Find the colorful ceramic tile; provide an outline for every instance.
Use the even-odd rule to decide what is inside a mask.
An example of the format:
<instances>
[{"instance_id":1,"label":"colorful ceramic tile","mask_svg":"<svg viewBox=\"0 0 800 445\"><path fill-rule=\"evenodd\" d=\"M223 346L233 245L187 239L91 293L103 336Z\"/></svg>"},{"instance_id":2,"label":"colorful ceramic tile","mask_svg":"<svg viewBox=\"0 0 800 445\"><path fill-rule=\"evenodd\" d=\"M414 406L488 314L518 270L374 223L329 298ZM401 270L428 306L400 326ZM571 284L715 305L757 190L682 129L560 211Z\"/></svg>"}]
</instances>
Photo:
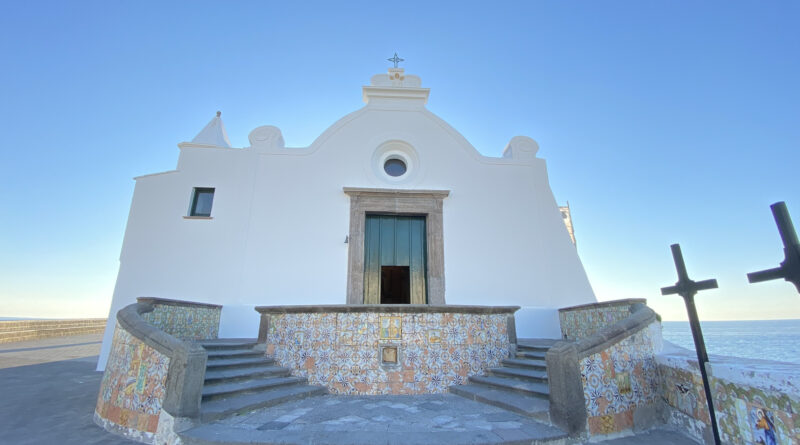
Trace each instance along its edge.
<instances>
[{"instance_id":1,"label":"colorful ceramic tile","mask_svg":"<svg viewBox=\"0 0 800 445\"><path fill-rule=\"evenodd\" d=\"M221 308L215 307L181 306L177 305L154 304L154 310L142 315L144 319L161 330L181 339L216 339L218 335Z\"/></svg>"},{"instance_id":2,"label":"colorful ceramic tile","mask_svg":"<svg viewBox=\"0 0 800 445\"><path fill-rule=\"evenodd\" d=\"M118 325L115 330L111 348L100 388L95 413L105 421L114 423L123 430L153 435L155 431L155 424L149 421L150 417L159 415L166 388L166 378L169 366L169 358L143 343ZM147 430L140 430L143 426Z\"/></svg>"},{"instance_id":3,"label":"colorful ceramic tile","mask_svg":"<svg viewBox=\"0 0 800 445\"><path fill-rule=\"evenodd\" d=\"M291 368L296 375L307 377L312 384L326 385L333 394L398 394L445 393L449 385L465 383L470 375L483 373L487 368L497 366L509 353L505 315L457 314L445 318L438 314L368 314L350 313L337 315L334 330L327 336L322 333L326 324L322 318L327 314L307 314L303 317L288 317L294 314L277 314L273 316L267 350L280 365ZM392 351L381 350L379 343L388 340L397 347L396 354L397 367L384 365L384 359L394 359ZM302 343L282 341L303 330L306 340ZM462 335L447 334L460 326ZM302 320L303 326L298 328L296 320ZM472 330L471 338L466 331Z\"/></svg>"}]
</instances>

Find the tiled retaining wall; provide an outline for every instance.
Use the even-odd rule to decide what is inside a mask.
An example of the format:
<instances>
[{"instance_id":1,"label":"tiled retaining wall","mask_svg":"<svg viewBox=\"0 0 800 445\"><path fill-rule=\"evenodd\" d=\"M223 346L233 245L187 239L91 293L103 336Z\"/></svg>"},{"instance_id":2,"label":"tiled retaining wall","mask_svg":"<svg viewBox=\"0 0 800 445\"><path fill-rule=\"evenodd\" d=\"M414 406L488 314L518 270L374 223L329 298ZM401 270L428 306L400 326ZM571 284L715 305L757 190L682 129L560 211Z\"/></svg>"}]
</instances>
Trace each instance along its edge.
<instances>
[{"instance_id":1,"label":"tiled retaining wall","mask_svg":"<svg viewBox=\"0 0 800 445\"><path fill-rule=\"evenodd\" d=\"M187 302L155 298L138 298L139 303L147 303L153 305L154 311L141 315L145 320L164 332L181 339L204 340L218 338L220 317L222 306L208 304Z\"/></svg>"},{"instance_id":2,"label":"tiled retaining wall","mask_svg":"<svg viewBox=\"0 0 800 445\"><path fill-rule=\"evenodd\" d=\"M333 394L406 394L445 393L449 385L465 383L468 376L482 373L486 368L498 366L501 360L509 356L508 314L436 313L356 313L300 313L270 314L267 354L274 356L280 365L296 370L297 374L308 377L310 383L327 386ZM382 364L381 347L397 347L397 365Z\"/></svg>"},{"instance_id":3,"label":"tiled retaining wall","mask_svg":"<svg viewBox=\"0 0 800 445\"><path fill-rule=\"evenodd\" d=\"M159 416L165 393L165 385L170 359L130 334L118 324L115 330L108 361L101 385L95 412L95 420L110 430L142 442L152 442L157 429Z\"/></svg>"},{"instance_id":4,"label":"tiled retaining wall","mask_svg":"<svg viewBox=\"0 0 800 445\"><path fill-rule=\"evenodd\" d=\"M781 445L800 444L800 370L796 365L755 361L730 357L712 357L709 375L721 440L723 444L740 445L777 444ZM705 394L696 358L692 358L694 351L684 351L658 355L658 368L661 378L661 394L670 408L669 422L699 439L709 441L711 437L709 416Z\"/></svg>"},{"instance_id":5,"label":"tiled retaining wall","mask_svg":"<svg viewBox=\"0 0 800 445\"><path fill-rule=\"evenodd\" d=\"M661 326L659 322L654 322L648 327L603 350L579 359L587 418L588 431L590 435L607 435L632 429L634 425L634 414L636 410L656 403L659 398L660 382L655 357L656 348L660 347Z\"/></svg>"},{"instance_id":6,"label":"tiled retaining wall","mask_svg":"<svg viewBox=\"0 0 800 445\"><path fill-rule=\"evenodd\" d=\"M646 299L626 299L606 302L596 303L565 308L559 310L559 318L563 340L576 340L592 336L604 327L612 325L629 317L631 305L639 303L646 303Z\"/></svg>"}]
</instances>

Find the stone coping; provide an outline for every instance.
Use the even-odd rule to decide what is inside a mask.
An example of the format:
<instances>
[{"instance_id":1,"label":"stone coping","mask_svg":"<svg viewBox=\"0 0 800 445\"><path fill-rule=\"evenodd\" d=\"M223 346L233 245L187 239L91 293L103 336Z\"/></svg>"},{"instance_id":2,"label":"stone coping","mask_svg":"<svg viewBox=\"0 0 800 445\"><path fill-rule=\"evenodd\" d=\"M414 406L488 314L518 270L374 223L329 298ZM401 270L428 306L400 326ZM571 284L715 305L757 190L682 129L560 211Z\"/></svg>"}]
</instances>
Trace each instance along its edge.
<instances>
[{"instance_id":1,"label":"stone coping","mask_svg":"<svg viewBox=\"0 0 800 445\"><path fill-rule=\"evenodd\" d=\"M221 309L223 305L217 305L208 303L204 303L181 300L170 299L155 297L138 297L137 300L140 303L155 305L181 306L196 307L203 307L217 309Z\"/></svg>"},{"instance_id":2,"label":"stone coping","mask_svg":"<svg viewBox=\"0 0 800 445\"><path fill-rule=\"evenodd\" d=\"M422 305L400 304L380 304L376 305L356 304L348 304L346 305L304 305L282 306L258 306L254 309L261 314L313 313L458 313L481 314L512 314L519 310L520 306L485 306L463 305Z\"/></svg>"},{"instance_id":3,"label":"stone coping","mask_svg":"<svg viewBox=\"0 0 800 445\"><path fill-rule=\"evenodd\" d=\"M580 310L584 310L596 308L600 308L621 306L639 304L646 304L647 300L643 298L634 298L632 299L624 299L601 302L580 305L563 308L559 309L559 312L564 312Z\"/></svg>"},{"instance_id":4,"label":"stone coping","mask_svg":"<svg viewBox=\"0 0 800 445\"><path fill-rule=\"evenodd\" d=\"M385 196L428 197L444 198L449 196L450 192L449 190L436 190L414 189L397 189L375 188L343 187L344 193L350 196L366 195L367 196Z\"/></svg>"}]
</instances>

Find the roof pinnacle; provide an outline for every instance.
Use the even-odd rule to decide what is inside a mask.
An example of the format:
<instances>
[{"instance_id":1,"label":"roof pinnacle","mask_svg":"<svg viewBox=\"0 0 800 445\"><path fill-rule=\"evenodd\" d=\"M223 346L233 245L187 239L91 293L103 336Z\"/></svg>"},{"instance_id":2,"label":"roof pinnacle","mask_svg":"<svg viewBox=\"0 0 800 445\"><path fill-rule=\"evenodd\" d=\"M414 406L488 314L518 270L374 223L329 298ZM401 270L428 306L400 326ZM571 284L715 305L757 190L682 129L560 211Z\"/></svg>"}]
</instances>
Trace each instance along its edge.
<instances>
[{"instance_id":1,"label":"roof pinnacle","mask_svg":"<svg viewBox=\"0 0 800 445\"><path fill-rule=\"evenodd\" d=\"M394 68L398 68L398 63L404 61L404 59L398 57L397 52L395 52L393 58L390 58L386 60L394 63Z\"/></svg>"}]
</instances>

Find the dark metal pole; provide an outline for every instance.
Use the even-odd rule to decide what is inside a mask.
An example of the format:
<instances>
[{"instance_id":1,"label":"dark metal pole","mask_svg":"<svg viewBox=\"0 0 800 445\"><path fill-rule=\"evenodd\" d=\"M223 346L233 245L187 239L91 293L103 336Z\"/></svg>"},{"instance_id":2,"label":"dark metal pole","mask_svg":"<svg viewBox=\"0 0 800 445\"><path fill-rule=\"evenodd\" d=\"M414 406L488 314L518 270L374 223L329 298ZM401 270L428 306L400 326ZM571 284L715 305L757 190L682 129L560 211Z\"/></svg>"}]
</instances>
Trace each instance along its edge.
<instances>
[{"instance_id":1,"label":"dark metal pole","mask_svg":"<svg viewBox=\"0 0 800 445\"><path fill-rule=\"evenodd\" d=\"M713 402L713 398L706 368L708 357L695 304L694 297L698 290L717 288L717 283L714 279L697 282L689 279L679 244L672 244L671 249L679 279L674 286L666 287L661 289L662 295L678 294L684 298L695 346L708 407L714 440L716 445L721 444Z\"/></svg>"},{"instance_id":2,"label":"dark metal pole","mask_svg":"<svg viewBox=\"0 0 800 445\"><path fill-rule=\"evenodd\" d=\"M686 305L693 337L696 348L697 356L706 397L715 444L720 445L721 441L718 430L712 393L706 369L706 365L709 361L697 313L693 296L684 298Z\"/></svg>"}]
</instances>

